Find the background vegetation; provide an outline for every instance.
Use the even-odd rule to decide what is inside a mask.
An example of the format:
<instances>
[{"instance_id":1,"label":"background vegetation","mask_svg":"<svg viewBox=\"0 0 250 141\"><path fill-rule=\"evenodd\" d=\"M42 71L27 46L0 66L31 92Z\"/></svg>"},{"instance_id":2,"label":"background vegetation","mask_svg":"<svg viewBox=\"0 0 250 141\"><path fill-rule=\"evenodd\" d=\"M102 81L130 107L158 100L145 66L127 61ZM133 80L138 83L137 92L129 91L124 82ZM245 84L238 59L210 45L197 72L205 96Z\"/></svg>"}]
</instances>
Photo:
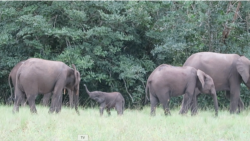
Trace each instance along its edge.
<instances>
[{"instance_id":1,"label":"background vegetation","mask_svg":"<svg viewBox=\"0 0 250 141\"><path fill-rule=\"evenodd\" d=\"M62 61L71 66L74 63L81 74L82 81L81 85L85 83L90 90L111 91L117 91L121 92L126 100L126 107L137 107L141 106L145 98L145 85L147 78L154 68L163 63L165 63L177 66L181 66L190 55L197 52L206 51L225 53L236 53L250 58L249 45L250 17L250 2L238 2L220 1L216 2L208 1L197 2L187 1L179 2L173 1L151 2L126 1L120 2L109 1L107 2L96 2L66 1L62 2L52 1L41 2L21 1L9 2L11 1L0 2L0 96L0 102L4 103L6 99L10 96L10 90L7 79L10 71L19 61L34 57L52 60L57 60ZM88 97L82 85L80 88L80 105L87 106L95 104ZM213 106L211 97L202 95L198 100L201 107L205 108L210 105ZM247 106L250 99L249 91L243 84L241 96ZM229 102L225 98L224 94L220 93L218 98L221 107L228 107ZM181 97L171 98L171 106L179 106L181 101Z\"/></svg>"}]
</instances>

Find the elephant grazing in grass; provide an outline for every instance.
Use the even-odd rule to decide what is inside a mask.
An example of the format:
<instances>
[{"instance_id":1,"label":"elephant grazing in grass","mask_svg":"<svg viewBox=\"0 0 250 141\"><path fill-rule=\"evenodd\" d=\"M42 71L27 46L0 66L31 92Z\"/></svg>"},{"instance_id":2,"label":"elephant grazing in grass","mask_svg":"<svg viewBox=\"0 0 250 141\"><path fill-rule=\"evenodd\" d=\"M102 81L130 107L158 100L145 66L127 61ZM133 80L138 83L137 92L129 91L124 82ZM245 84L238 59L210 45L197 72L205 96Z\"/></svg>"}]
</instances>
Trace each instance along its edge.
<instances>
[{"instance_id":1,"label":"elephant grazing in grass","mask_svg":"<svg viewBox=\"0 0 250 141\"><path fill-rule=\"evenodd\" d=\"M238 108L240 113L240 110L244 109L244 105L240 97L240 84L243 82L249 89L250 87L250 60L248 59L244 56L240 56L236 54L225 54L210 52L199 52L201 53L196 53L190 56L186 61L183 66L190 66L201 70L210 76L211 76L214 82L216 91L218 91L225 90L227 95L230 99L230 113L236 113L237 108ZM197 109L196 106L197 100L195 104L194 103L192 109ZM184 95L184 99L186 99L189 97ZM197 95L200 93L199 91L194 94Z\"/></svg>"},{"instance_id":2,"label":"elephant grazing in grass","mask_svg":"<svg viewBox=\"0 0 250 141\"><path fill-rule=\"evenodd\" d=\"M125 101L121 93L117 92L110 92L110 93L98 91L89 92L89 91L86 85L84 84L86 91L90 97L92 99L96 101L100 104L100 114L102 117L104 109L106 108L107 110L108 115L110 115L110 110L111 108L115 108L117 110L117 114L120 115L122 115L124 110L125 102Z\"/></svg>"},{"instance_id":3,"label":"elephant grazing in grass","mask_svg":"<svg viewBox=\"0 0 250 141\"><path fill-rule=\"evenodd\" d=\"M15 100L13 111L14 113L19 111L20 100L22 95L26 94L27 99L29 103L30 109L32 113L37 113L35 105L35 100L38 94L45 94L53 92L52 100L49 112L53 113L55 110L57 114L61 109L62 99L62 92L63 88L70 89L73 93L73 97L75 105L75 110L79 115L78 107L79 95L80 73L76 70L75 65L72 64L73 69L68 66L64 63L59 61L53 61L35 58L30 58L23 63L18 70L16 76Z\"/></svg>"},{"instance_id":4,"label":"elephant grazing in grass","mask_svg":"<svg viewBox=\"0 0 250 141\"><path fill-rule=\"evenodd\" d=\"M218 113L218 106L217 97L214 85L213 80L211 77L200 70L196 70L195 68L191 67L177 67L165 64L161 64L163 65L158 66L150 75L147 81L146 90L146 96L149 89L150 95L151 111L151 115L155 115L155 109L157 105L158 101L163 105L163 107L165 115L166 115L170 114L169 105L169 103L170 97L175 96L186 94L188 97L183 103L183 108L184 106L187 110L191 102L193 97L193 94L196 88L205 93L210 93L213 97L214 102L215 114L217 117Z\"/></svg>"}]
</instances>

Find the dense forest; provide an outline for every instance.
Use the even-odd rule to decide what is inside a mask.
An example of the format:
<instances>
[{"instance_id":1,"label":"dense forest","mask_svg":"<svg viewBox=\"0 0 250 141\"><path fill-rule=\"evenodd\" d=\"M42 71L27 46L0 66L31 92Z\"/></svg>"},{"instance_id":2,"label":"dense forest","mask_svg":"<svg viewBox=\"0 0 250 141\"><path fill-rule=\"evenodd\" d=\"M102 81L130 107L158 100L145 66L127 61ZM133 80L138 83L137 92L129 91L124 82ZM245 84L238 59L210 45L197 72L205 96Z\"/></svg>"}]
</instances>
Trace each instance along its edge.
<instances>
[{"instance_id":1,"label":"dense forest","mask_svg":"<svg viewBox=\"0 0 250 141\"><path fill-rule=\"evenodd\" d=\"M69 65L74 64L81 74L80 101L80 106L92 106L96 103L89 99L85 90L83 84L87 85L91 91L97 90L106 92L117 91L121 92L126 101L126 107L133 108L138 108L145 102L145 84L150 73L159 65L164 63L176 66L182 66L186 59L192 54L198 52L207 51L223 53L234 53L245 56L250 59L250 54L249 50L250 44L250 2L236 1L194 1L167 1L155 2L123 1L119 2L109 1L104 2L60 1L6 1L0 3L0 103L5 103L6 99L10 96L10 89L8 83L8 76L11 70L18 62L33 57L61 61ZM205 108L213 105L211 96L200 95L198 100L199 106ZM241 90L241 97L247 107L250 99L250 92L243 83ZM218 95L219 106L228 108L229 102L225 97L224 92L220 92ZM182 97L171 98L170 106L180 106ZM41 99L41 96L36 99Z\"/></svg>"}]
</instances>

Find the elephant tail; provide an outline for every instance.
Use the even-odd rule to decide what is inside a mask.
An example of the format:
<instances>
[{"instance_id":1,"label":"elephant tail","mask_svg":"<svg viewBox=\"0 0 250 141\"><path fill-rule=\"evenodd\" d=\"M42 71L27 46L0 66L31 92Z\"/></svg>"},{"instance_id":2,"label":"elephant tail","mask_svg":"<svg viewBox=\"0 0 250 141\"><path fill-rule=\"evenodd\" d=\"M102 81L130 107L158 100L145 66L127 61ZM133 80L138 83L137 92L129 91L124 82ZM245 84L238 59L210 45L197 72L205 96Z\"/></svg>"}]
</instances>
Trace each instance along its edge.
<instances>
[{"instance_id":1,"label":"elephant tail","mask_svg":"<svg viewBox=\"0 0 250 141\"><path fill-rule=\"evenodd\" d=\"M11 83L10 80L11 82L10 78L11 80L11 75L9 73L8 81L11 93L10 99L13 100L14 99L12 89ZM13 82L12 81L12 83L13 83Z\"/></svg>"},{"instance_id":2,"label":"elephant tail","mask_svg":"<svg viewBox=\"0 0 250 141\"><path fill-rule=\"evenodd\" d=\"M124 112L125 108L125 100L123 98L122 103L122 114Z\"/></svg>"},{"instance_id":3,"label":"elephant tail","mask_svg":"<svg viewBox=\"0 0 250 141\"><path fill-rule=\"evenodd\" d=\"M125 100L123 100L123 112L125 109Z\"/></svg>"},{"instance_id":4,"label":"elephant tail","mask_svg":"<svg viewBox=\"0 0 250 141\"><path fill-rule=\"evenodd\" d=\"M148 88L149 90L148 85L148 81L146 84L145 91L145 95L144 106L149 99L148 96Z\"/></svg>"}]
</instances>

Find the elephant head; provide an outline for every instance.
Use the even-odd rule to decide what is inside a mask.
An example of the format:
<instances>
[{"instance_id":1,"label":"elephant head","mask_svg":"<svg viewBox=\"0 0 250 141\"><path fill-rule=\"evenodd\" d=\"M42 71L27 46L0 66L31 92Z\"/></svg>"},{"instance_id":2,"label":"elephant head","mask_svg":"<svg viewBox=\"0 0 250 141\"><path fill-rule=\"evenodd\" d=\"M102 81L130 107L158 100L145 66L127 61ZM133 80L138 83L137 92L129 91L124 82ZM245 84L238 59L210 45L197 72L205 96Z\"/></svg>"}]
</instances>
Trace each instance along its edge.
<instances>
[{"instance_id":1,"label":"elephant head","mask_svg":"<svg viewBox=\"0 0 250 141\"><path fill-rule=\"evenodd\" d=\"M236 68L238 72L242 78L242 79L248 88L250 89L250 82L249 78L250 68L249 69L250 65L250 60L245 57L246 56L242 56L237 60L236 64Z\"/></svg>"},{"instance_id":2,"label":"elephant head","mask_svg":"<svg viewBox=\"0 0 250 141\"><path fill-rule=\"evenodd\" d=\"M217 96L213 80L211 77L202 71L201 70L197 70L197 75L201 85L199 86L198 87L199 90L203 93L210 93L213 97L214 103L215 113L217 117L218 113L218 105Z\"/></svg>"}]
</instances>

